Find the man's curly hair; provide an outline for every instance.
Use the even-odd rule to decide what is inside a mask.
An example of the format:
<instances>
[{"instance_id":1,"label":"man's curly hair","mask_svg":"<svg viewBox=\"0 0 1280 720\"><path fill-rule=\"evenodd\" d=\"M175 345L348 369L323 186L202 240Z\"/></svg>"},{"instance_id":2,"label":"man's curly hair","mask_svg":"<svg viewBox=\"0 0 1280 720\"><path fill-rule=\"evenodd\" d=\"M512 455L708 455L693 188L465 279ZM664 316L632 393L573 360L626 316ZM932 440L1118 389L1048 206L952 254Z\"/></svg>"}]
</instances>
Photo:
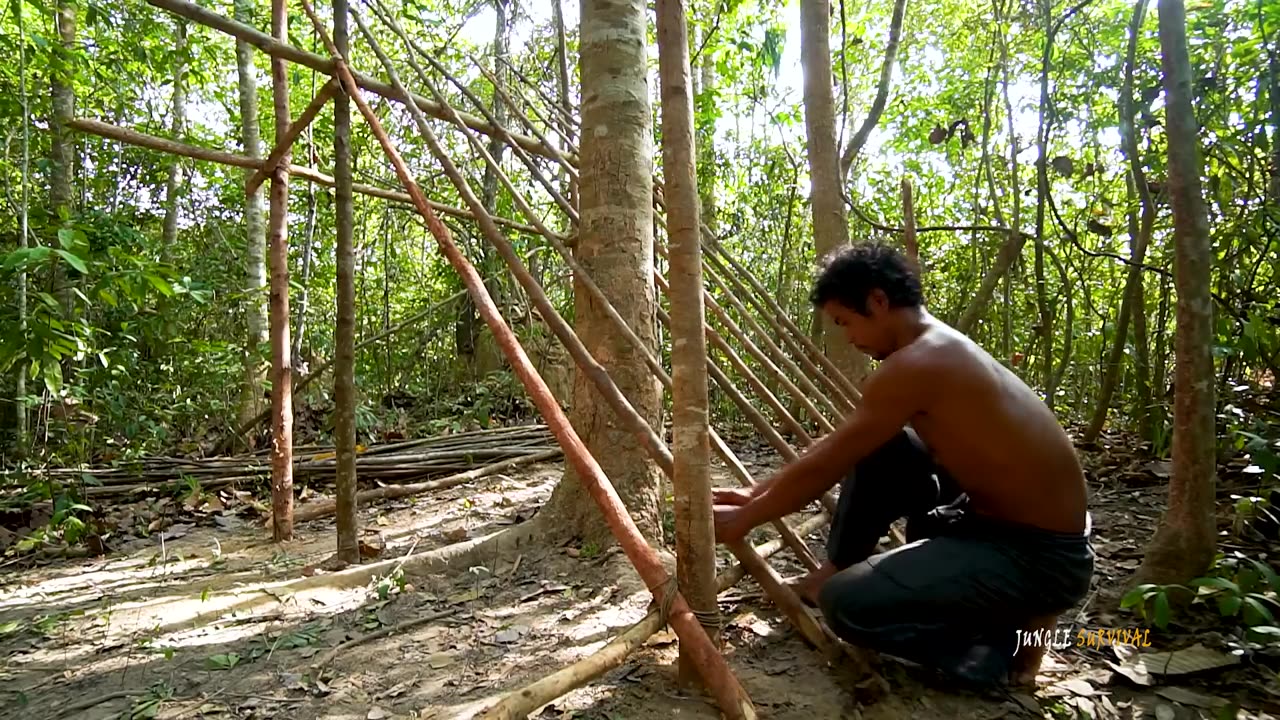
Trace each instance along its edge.
<instances>
[{"instance_id":1,"label":"man's curly hair","mask_svg":"<svg viewBox=\"0 0 1280 720\"><path fill-rule=\"evenodd\" d=\"M839 249L826 257L810 295L810 301L818 308L833 300L861 314L867 314L867 298L872 290L878 289L884 292L891 307L916 307L922 304L921 284L914 264L901 252L892 246L875 243L858 243Z\"/></svg>"}]
</instances>

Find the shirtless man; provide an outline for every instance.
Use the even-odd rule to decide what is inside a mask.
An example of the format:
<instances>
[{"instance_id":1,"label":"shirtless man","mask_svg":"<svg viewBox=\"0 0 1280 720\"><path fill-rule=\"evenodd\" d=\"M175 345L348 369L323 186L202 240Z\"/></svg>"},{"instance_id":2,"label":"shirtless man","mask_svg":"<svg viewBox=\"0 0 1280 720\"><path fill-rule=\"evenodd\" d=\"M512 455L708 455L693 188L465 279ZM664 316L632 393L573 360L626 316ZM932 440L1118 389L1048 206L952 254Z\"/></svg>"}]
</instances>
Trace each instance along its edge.
<instances>
[{"instance_id":1,"label":"shirtless man","mask_svg":"<svg viewBox=\"0 0 1280 720\"><path fill-rule=\"evenodd\" d=\"M832 629L846 641L940 669L961 679L984 684L1033 683L1045 648L1016 647L1016 629L1048 628L1087 593L1093 572L1085 480L1073 444L1038 394L968 338L930 315L922 305L920 283L913 265L900 253L885 246L858 244L830 257L811 294L811 301L842 327L850 343L880 362L863 384L861 402L835 431L753 490L716 490L714 515L717 540L732 543L759 525L800 510L841 481L841 492L828 543L826 564L796 585L802 596L820 608ZM908 545L874 555L893 520L906 517Z\"/></svg>"}]
</instances>

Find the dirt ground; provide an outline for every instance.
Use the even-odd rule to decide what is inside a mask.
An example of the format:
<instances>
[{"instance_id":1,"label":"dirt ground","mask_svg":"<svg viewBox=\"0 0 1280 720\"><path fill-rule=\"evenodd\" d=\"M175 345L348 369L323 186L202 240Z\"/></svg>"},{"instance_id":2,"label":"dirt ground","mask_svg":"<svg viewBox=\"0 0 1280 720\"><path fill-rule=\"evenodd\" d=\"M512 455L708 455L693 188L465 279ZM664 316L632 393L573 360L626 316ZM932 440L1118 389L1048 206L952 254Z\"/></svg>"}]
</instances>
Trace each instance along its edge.
<instances>
[{"instance_id":1,"label":"dirt ground","mask_svg":"<svg viewBox=\"0 0 1280 720\"><path fill-rule=\"evenodd\" d=\"M0 579L0 718L244 718L349 719L470 717L503 695L591 653L646 614L649 596L619 551L590 547L548 548L456 573L406 577L392 571L351 590L287 585L333 552L332 522L304 523L291 543L273 544L256 515L227 513L193 523L180 523L107 556L24 568L10 562ZM846 666L829 666L797 636L749 578L723 595L725 655L764 718L808 720L816 718L952 718L991 720L1003 717L1264 718L1280 713L1280 689L1273 660L1236 658L1224 667L1186 674L1157 670L1146 686L1130 679L1134 654L1183 648L1198 642L1227 658L1221 637L1190 626L1150 632L1151 649L1069 647L1049 652L1036 694L980 696L888 658L882 664L892 692L874 705L858 706L854 697L855 678ZM431 495L362 509L367 542L383 546L382 561L484 535L531 517L559 478L558 465L544 465ZM1118 599L1161 510L1163 486L1156 472L1100 452L1089 460L1098 566L1093 594L1060 624L1073 639L1079 630L1141 627L1139 619L1118 610ZM627 720L719 717L706 696L675 683L676 642L665 630L613 672L541 709L534 717ZM800 574L800 567L784 550L772 562L784 577ZM743 455L761 476L771 463L747 449ZM819 554L824 533L808 538Z\"/></svg>"}]
</instances>

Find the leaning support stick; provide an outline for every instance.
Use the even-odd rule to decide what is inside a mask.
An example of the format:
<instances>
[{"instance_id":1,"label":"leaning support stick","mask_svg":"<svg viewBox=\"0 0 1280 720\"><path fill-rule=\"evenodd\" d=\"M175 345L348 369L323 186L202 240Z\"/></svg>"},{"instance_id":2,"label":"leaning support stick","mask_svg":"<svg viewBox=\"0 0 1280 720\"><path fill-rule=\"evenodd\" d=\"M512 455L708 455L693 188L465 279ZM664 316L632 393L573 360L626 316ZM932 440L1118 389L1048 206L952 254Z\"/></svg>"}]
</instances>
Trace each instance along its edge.
<instances>
[{"instance_id":1,"label":"leaning support stick","mask_svg":"<svg viewBox=\"0 0 1280 720\"><path fill-rule=\"evenodd\" d=\"M354 101L395 168L397 175L425 219L442 252L460 275L471 293L477 308L554 434L630 560L660 603L666 601L672 609L670 622L697 662L706 684L723 712L730 718L753 718L757 716L746 693L677 590L671 588L670 578L654 551L645 541L603 471L582 442L494 304L475 269L452 241L449 231L431 210L396 149L375 115L361 96L360 89L307 0L299 0L333 58L333 67L347 93Z\"/></svg>"},{"instance_id":2,"label":"leaning support stick","mask_svg":"<svg viewBox=\"0 0 1280 720\"><path fill-rule=\"evenodd\" d=\"M513 720L526 717L548 703L589 682L621 664L629 655L664 626L658 609L654 609L644 618L591 655L515 691L509 693L478 716L482 720ZM747 572L740 563L720 573L716 579L718 593L725 591L742 579ZM814 531L829 520L824 512L797 525L794 532L802 537ZM782 543L776 540L753 548L751 554L759 557L762 562L780 549Z\"/></svg>"}]
</instances>

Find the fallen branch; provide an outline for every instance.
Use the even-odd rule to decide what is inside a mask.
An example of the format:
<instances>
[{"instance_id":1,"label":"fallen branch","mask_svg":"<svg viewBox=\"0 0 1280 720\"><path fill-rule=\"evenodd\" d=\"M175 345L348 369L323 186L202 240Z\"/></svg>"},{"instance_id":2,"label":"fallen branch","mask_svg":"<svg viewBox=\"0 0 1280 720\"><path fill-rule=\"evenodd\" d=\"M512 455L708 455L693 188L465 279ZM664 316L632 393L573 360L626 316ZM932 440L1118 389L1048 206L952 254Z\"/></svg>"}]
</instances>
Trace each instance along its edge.
<instances>
[{"instance_id":1,"label":"fallen branch","mask_svg":"<svg viewBox=\"0 0 1280 720\"><path fill-rule=\"evenodd\" d=\"M132 698L138 691L128 690L121 690L89 698L61 708L59 717L70 717L80 712L104 703L123 698Z\"/></svg>"}]
</instances>

